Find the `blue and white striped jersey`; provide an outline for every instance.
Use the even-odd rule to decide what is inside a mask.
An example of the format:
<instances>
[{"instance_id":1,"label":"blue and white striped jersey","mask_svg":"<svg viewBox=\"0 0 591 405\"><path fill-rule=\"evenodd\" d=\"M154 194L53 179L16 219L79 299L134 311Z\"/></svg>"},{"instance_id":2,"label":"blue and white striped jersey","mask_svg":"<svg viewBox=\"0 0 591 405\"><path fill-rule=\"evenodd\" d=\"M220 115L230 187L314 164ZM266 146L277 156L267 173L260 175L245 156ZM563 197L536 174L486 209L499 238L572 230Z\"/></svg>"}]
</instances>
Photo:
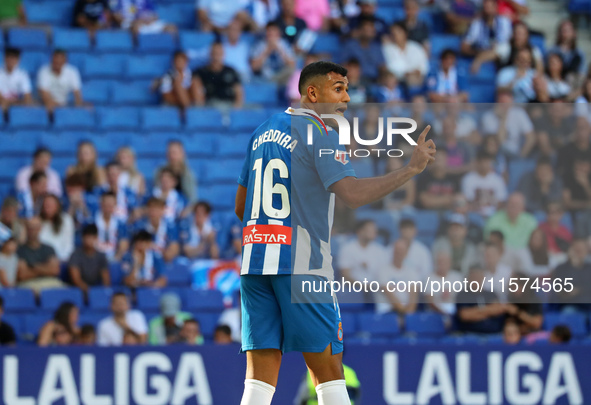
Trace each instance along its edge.
<instances>
[{"instance_id":1,"label":"blue and white striped jersey","mask_svg":"<svg viewBox=\"0 0 591 405\"><path fill-rule=\"evenodd\" d=\"M243 245L241 274L262 274L266 275L304 273L315 270L328 277L332 277L332 258L330 250L330 239L334 210L334 194L328 190L334 183L355 173L346 157L344 146L338 145L338 134L323 124L313 111L289 109L282 113L274 115L255 130L249 142L246 159L238 183L248 189L243 222ZM312 131L312 145L308 145L308 125ZM320 149L324 151L333 150L334 154L320 154Z\"/></svg>"}]
</instances>

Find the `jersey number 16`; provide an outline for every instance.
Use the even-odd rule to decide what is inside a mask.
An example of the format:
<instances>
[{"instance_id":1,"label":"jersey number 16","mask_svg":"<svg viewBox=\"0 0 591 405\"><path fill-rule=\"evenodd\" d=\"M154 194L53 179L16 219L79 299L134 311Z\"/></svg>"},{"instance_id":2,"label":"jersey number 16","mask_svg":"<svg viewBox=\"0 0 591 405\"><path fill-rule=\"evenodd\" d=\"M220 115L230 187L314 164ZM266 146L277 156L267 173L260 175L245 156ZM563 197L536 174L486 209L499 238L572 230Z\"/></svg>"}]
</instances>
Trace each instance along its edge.
<instances>
[{"instance_id":1,"label":"jersey number 16","mask_svg":"<svg viewBox=\"0 0 591 405\"><path fill-rule=\"evenodd\" d=\"M290 214L290 204L288 191L284 184L278 183L273 184L274 176L274 171L278 170L280 178L286 179L289 178L289 171L287 166L283 160L279 159L270 159L263 171L263 159L260 158L255 161L253 168L255 175L251 215L251 219L258 219L260 215L261 203L262 198L262 209L267 217L275 219L282 219L287 218ZM273 197L274 193L280 195L281 201L281 209L276 209L273 205Z\"/></svg>"}]
</instances>

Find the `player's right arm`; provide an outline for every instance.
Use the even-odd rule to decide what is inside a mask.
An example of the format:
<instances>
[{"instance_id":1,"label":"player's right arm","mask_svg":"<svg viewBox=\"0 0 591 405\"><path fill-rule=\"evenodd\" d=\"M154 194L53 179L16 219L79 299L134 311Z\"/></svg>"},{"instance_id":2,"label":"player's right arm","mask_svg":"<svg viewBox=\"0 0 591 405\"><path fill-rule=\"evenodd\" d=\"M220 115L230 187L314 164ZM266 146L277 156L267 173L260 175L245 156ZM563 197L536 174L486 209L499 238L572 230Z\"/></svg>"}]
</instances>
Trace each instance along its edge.
<instances>
[{"instance_id":1,"label":"player's right arm","mask_svg":"<svg viewBox=\"0 0 591 405\"><path fill-rule=\"evenodd\" d=\"M346 177L334 183L331 187L331 191L344 201L347 206L353 209L377 201L381 199L403 185L414 176L424 171L427 165L434 161L436 151L434 142L431 140L425 141L425 138L431 127L427 126L420 135L417 141L417 145L414 149L409 163L404 167L400 169L382 176L369 178Z\"/></svg>"},{"instance_id":2,"label":"player's right arm","mask_svg":"<svg viewBox=\"0 0 591 405\"><path fill-rule=\"evenodd\" d=\"M241 221L242 223L244 214L246 201L247 192L247 188L241 185L239 185L237 191L235 201L235 212L240 221Z\"/></svg>"}]
</instances>

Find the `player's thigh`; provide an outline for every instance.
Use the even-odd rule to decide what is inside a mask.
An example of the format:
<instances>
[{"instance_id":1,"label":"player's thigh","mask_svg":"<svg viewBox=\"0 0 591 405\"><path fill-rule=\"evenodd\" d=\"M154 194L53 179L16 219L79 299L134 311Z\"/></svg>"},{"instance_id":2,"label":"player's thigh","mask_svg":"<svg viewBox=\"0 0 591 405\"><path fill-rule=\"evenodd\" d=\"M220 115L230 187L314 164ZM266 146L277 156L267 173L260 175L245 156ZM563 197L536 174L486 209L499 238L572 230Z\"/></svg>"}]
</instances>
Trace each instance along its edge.
<instances>
[{"instance_id":1,"label":"player's thigh","mask_svg":"<svg viewBox=\"0 0 591 405\"><path fill-rule=\"evenodd\" d=\"M328 345L323 352L317 353L303 353L303 356L308 367L315 386L319 384L340 379L344 379L344 373L342 363L342 352L335 354L332 353L332 345Z\"/></svg>"}]
</instances>

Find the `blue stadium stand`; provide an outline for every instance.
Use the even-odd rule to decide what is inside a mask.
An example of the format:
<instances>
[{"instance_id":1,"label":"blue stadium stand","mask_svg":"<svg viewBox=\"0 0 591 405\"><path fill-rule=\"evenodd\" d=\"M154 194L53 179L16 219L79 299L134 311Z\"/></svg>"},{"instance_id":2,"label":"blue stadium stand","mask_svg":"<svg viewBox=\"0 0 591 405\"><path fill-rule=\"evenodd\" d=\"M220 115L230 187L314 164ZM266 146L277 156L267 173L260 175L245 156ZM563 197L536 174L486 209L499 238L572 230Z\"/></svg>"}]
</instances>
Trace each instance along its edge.
<instances>
[{"instance_id":1,"label":"blue stadium stand","mask_svg":"<svg viewBox=\"0 0 591 405\"><path fill-rule=\"evenodd\" d=\"M461 42L461 38L459 36L447 34L434 34L430 36L431 52L432 58L439 59L441 53L446 49L451 49L457 51L460 49Z\"/></svg>"},{"instance_id":2,"label":"blue stadium stand","mask_svg":"<svg viewBox=\"0 0 591 405\"><path fill-rule=\"evenodd\" d=\"M133 40L130 32L126 30L101 30L96 33L95 40L95 50L101 52L120 52L131 53L133 50Z\"/></svg>"},{"instance_id":3,"label":"blue stadium stand","mask_svg":"<svg viewBox=\"0 0 591 405\"><path fill-rule=\"evenodd\" d=\"M233 184L229 184L227 185L200 185L200 195L203 199L207 201L211 201L215 209L224 210L229 210L234 208L234 203L237 185Z\"/></svg>"},{"instance_id":4,"label":"blue stadium stand","mask_svg":"<svg viewBox=\"0 0 591 405\"><path fill-rule=\"evenodd\" d=\"M347 339L355 335L358 331L357 324L357 319L354 313L345 313L341 312L341 318L344 336L346 340Z\"/></svg>"},{"instance_id":5,"label":"blue stadium stand","mask_svg":"<svg viewBox=\"0 0 591 405\"><path fill-rule=\"evenodd\" d=\"M374 221L380 230L386 231L390 236L390 241L397 239L399 234L398 225L397 221L393 219L392 215L386 211L376 210L363 210L356 213L356 220L362 220L366 219Z\"/></svg>"},{"instance_id":6,"label":"blue stadium stand","mask_svg":"<svg viewBox=\"0 0 591 405\"><path fill-rule=\"evenodd\" d=\"M93 55L87 56L84 60L84 68L82 72L85 80L92 79L119 79L121 76L125 62L126 56L117 54L104 54L102 55Z\"/></svg>"},{"instance_id":7,"label":"blue stadium stand","mask_svg":"<svg viewBox=\"0 0 591 405\"><path fill-rule=\"evenodd\" d=\"M94 105L100 106L109 104L111 96L111 91L110 86L106 85L103 81L99 80L93 80L84 82L82 91L84 100Z\"/></svg>"},{"instance_id":8,"label":"blue stadium stand","mask_svg":"<svg viewBox=\"0 0 591 405\"><path fill-rule=\"evenodd\" d=\"M14 288L12 289L0 289L0 295L4 301L4 309L6 313L25 312L30 312L36 309L35 297L33 291L29 289Z\"/></svg>"},{"instance_id":9,"label":"blue stadium stand","mask_svg":"<svg viewBox=\"0 0 591 405\"><path fill-rule=\"evenodd\" d=\"M149 88L150 87L134 84L121 84L113 88L111 101L114 106L138 106L156 104L158 100L158 95Z\"/></svg>"},{"instance_id":10,"label":"blue stadium stand","mask_svg":"<svg viewBox=\"0 0 591 405\"><path fill-rule=\"evenodd\" d=\"M581 337L586 335L590 332L587 325L587 315L582 313L546 313L544 316L544 330L550 330L558 325L565 325L569 327L573 336L576 337Z\"/></svg>"},{"instance_id":11,"label":"blue stadium stand","mask_svg":"<svg viewBox=\"0 0 591 405\"><path fill-rule=\"evenodd\" d=\"M111 300L112 295L116 292L124 292L129 297L131 297L131 293L130 290L124 287L104 287L93 287L89 288L88 293L88 309L97 312L101 311L110 312Z\"/></svg>"},{"instance_id":12,"label":"blue stadium stand","mask_svg":"<svg viewBox=\"0 0 591 405\"><path fill-rule=\"evenodd\" d=\"M398 323L398 318L396 314L389 313L385 314L367 313L362 313L358 315L358 321L359 329L369 333L372 337L386 337L391 338L399 335L400 331Z\"/></svg>"},{"instance_id":13,"label":"blue stadium stand","mask_svg":"<svg viewBox=\"0 0 591 405\"><path fill-rule=\"evenodd\" d=\"M244 159L224 159L223 164L217 159L213 160L209 160L207 164L208 172L208 181L216 184L227 183L235 184L238 177L242 170L244 163Z\"/></svg>"},{"instance_id":14,"label":"blue stadium stand","mask_svg":"<svg viewBox=\"0 0 591 405\"><path fill-rule=\"evenodd\" d=\"M67 27L72 25L73 12L74 2L66 1L52 1L42 2L32 1L26 3L27 17L28 22L34 24L42 24L56 26Z\"/></svg>"},{"instance_id":15,"label":"blue stadium stand","mask_svg":"<svg viewBox=\"0 0 591 405\"><path fill-rule=\"evenodd\" d=\"M213 313L195 312L197 313L193 313L194 318L199 322L201 331L205 339L210 340L213 338L214 331L218 323L219 318L219 314Z\"/></svg>"},{"instance_id":16,"label":"blue stadium stand","mask_svg":"<svg viewBox=\"0 0 591 405\"><path fill-rule=\"evenodd\" d=\"M176 49L177 45L176 40L171 34L165 33L158 34L142 34L137 37L138 42L137 49L138 53L163 53L170 54L172 50Z\"/></svg>"},{"instance_id":17,"label":"blue stadium stand","mask_svg":"<svg viewBox=\"0 0 591 405\"><path fill-rule=\"evenodd\" d=\"M17 337L17 343L20 339L20 338L24 331L24 318L21 316L13 314L6 314L2 316L2 323L10 325L13 329Z\"/></svg>"},{"instance_id":18,"label":"blue stadium stand","mask_svg":"<svg viewBox=\"0 0 591 405\"><path fill-rule=\"evenodd\" d=\"M224 307L223 297L221 292L217 290L198 290L188 289L186 292L186 296L187 310L191 312L219 312L223 311Z\"/></svg>"},{"instance_id":19,"label":"blue stadium stand","mask_svg":"<svg viewBox=\"0 0 591 405\"><path fill-rule=\"evenodd\" d=\"M127 60L126 73L127 78L132 80L143 79L153 79L161 77L170 69L171 61L170 55L133 55Z\"/></svg>"},{"instance_id":20,"label":"blue stadium stand","mask_svg":"<svg viewBox=\"0 0 591 405\"><path fill-rule=\"evenodd\" d=\"M237 158L244 159L246 155L247 146L251 136L251 134L247 133L236 135L226 135L218 136L219 144L224 146L220 149L224 157L229 158Z\"/></svg>"},{"instance_id":21,"label":"blue stadium stand","mask_svg":"<svg viewBox=\"0 0 591 405\"><path fill-rule=\"evenodd\" d=\"M170 140L179 138L178 134L174 133L152 133L150 134L141 136L141 142L137 142L134 147L137 156L143 158L162 158L163 154L163 151L165 151Z\"/></svg>"},{"instance_id":22,"label":"blue stadium stand","mask_svg":"<svg viewBox=\"0 0 591 405\"><path fill-rule=\"evenodd\" d=\"M96 330L100 321L101 321L111 315L107 313L84 312L80 314L78 324L79 327L83 327L85 325L92 325Z\"/></svg>"},{"instance_id":23,"label":"blue stadium stand","mask_svg":"<svg viewBox=\"0 0 591 405\"><path fill-rule=\"evenodd\" d=\"M471 84L468 91L469 95L469 101L472 103L491 103L495 102L496 88L495 84Z\"/></svg>"},{"instance_id":24,"label":"blue stadium stand","mask_svg":"<svg viewBox=\"0 0 591 405\"><path fill-rule=\"evenodd\" d=\"M180 6L178 5L162 5L157 8L158 16L164 21L175 25L181 29L193 29L195 26L195 8L194 3Z\"/></svg>"},{"instance_id":25,"label":"blue stadium stand","mask_svg":"<svg viewBox=\"0 0 591 405\"><path fill-rule=\"evenodd\" d=\"M139 109L132 107L122 107L118 108L105 108L98 112L97 117L98 128L103 131L120 130L134 130L140 127L140 116Z\"/></svg>"},{"instance_id":26,"label":"blue stadium stand","mask_svg":"<svg viewBox=\"0 0 591 405\"><path fill-rule=\"evenodd\" d=\"M50 289L42 290L40 294L40 306L42 310L53 312L64 302L70 302L74 304L79 308L82 308L83 304L83 294L81 290L77 288L61 288L57 289Z\"/></svg>"},{"instance_id":27,"label":"blue stadium stand","mask_svg":"<svg viewBox=\"0 0 591 405\"><path fill-rule=\"evenodd\" d=\"M49 41L47 37L46 32L40 29L30 28L13 28L8 31L7 37L9 46L23 50L46 50L49 46Z\"/></svg>"},{"instance_id":28,"label":"blue stadium stand","mask_svg":"<svg viewBox=\"0 0 591 405\"><path fill-rule=\"evenodd\" d=\"M437 338L443 336L446 332L446 331L443 319L441 315L433 313L415 313L406 315L405 320L405 328L406 332L414 334L418 337L432 337Z\"/></svg>"},{"instance_id":29,"label":"blue stadium stand","mask_svg":"<svg viewBox=\"0 0 591 405\"><path fill-rule=\"evenodd\" d=\"M61 49L68 51L90 51L91 47L91 42L88 30L82 29L70 29L54 28L52 32L52 43L54 48Z\"/></svg>"},{"instance_id":30,"label":"blue stadium stand","mask_svg":"<svg viewBox=\"0 0 591 405\"><path fill-rule=\"evenodd\" d=\"M48 313L34 313L28 314L24 316L23 337L27 340L34 341L38 335L40 330L46 322L52 319L52 314Z\"/></svg>"},{"instance_id":31,"label":"blue stadium stand","mask_svg":"<svg viewBox=\"0 0 591 405\"><path fill-rule=\"evenodd\" d=\"M216 138L220 138L220 134L213 134L209 135L199 132L193 135L184 135L183 138L185 149L187 156L193 159L198 158L210 157L216 154L216 150L220 150L216 146L218 143Z\"/></svg>"},{"instance_id":32,"label":"blue stadium stand","mask_svg":"<svg viewBox=\"0 0 591 405\"><path fill-rule=\"evenodd\" d=\"M49 121L47 110L41 107L13 107L9 109L8 116L9 128L14 129L44 129L48 127Z\"/></svg>"},{"instance_id":33,"label":"blue stadium stand","mask_svg":"<svg viewBox=\"0 0 591 405\"><path fill-rule=\"evenodd\" d=\"M0 144L2 145L0 155L3 155L7 157L26 157L28 160L37 147L41 140L44 132L34 131L18 131L20 132L8 133L9 132L0 133ZM5 165L4 157L2 163L2 168L6 173L10 173ZM15 171L11 173L14 175Z\"/></svg>"},{"instance_id":34,"label":"blue stadium stand","mask_svg":"<svg viewBox=\"0 0 591 405\"><path fill-rule=\"evenodd\" d=\"M46 51L22 51L19 66L29 74L33 83L39 69L44 65L48 63L50 59L50 54Z\"/></svg>"},{"instance_id":35,"label":"blue stadium stand","mask_svg":"<svg viewBox=\"0 0 591 405\"><path fill-rule=\"evenodd\" d=\"M175 263L170 266L166 273L167 278L169 286L176 287L185 287L191 285L191 274L190 269L187 265L177 264Z\"/></svg>"},{"instance_id":36,"label":"blue stadium stand","mask_svg":"<svg viewBox=\"0 0 591 405\"><path fill-rule=\"evenodd\" d=\"M164 293L164 289L148 288L141 288L136 290L136 297L137 309L144 311L153 312L158 311L159 307L160 298Z\"/></svg>"},{"instance_id":37,"label":"blue stadium stand","mask_svg":"<svg viewBox=\"0 0 591 405\"><path fill-rule=\"evenodd\" d=\"M477 344L482 344L485 340L481 337L476 335L466 334L464 335L450 335L442 337L439 341L440 343L454 345Z\"/></svg>"},{"instance_id":38,"label":"blue stadium stand","mask_svg":"<svg viewBox=\"0 0 591 405\"><path fill-rule=\"evenodd\" d=\"M273 83L254 83L248 84L248 83L243 85L244 89L244 101L246 105L251 105L253 104L267 106L277 106L279 103L279 97L277 85Z\"/></svg>"},{"instance_id":39,"label":"blue stadium stand","mask_svg":"<svg viewBox=\"0 0 591 405\"><path fill-rule=\"evenodd\" d=\"M220 111L214 108L206 108L191 108L187 109L185 115L186 121L185 128L188 130L215 130L220 131L223 119L222 114Z\"/></svg>"},{"instance_id":40,"label":"blue stadium stand","mask_svg":"<svg viewBox=\"0 0 591 405\"><path fill-rule=\"evenodd\" d=\"M180 46L184 51L195 49L203 48L207 48L211 46L215 40L215 35L212 33L207 33L192 31L181 31L179 34Z\"/></svg>"},{"instance_id":41,"label":"blue stadium stand","mask_svg":"<svg viewBox=\"0 0 591 405\"><path fill-rule=\"evenodd\" d=\"M404 19L405 13L403 9L399 6L394 6L390 5L379 6L376 11L376 16L384 20L386 23L391 24L397 21Z\"/></svg>"},{"instance_id":42,"label":"blue stadium stand","mask_svg":"<svg viewBox=\"0 0 591 405\"><path fill-rule=\"evenodd\" d=\"M340 49L342 45L339 38L340 37L336 34L325 33L327 34L320 33L317 37L310 51L312 53L328 53L332 55L338 54Z\"/></svg>"},{"instance_id":43,"label":"blue stadium stand","mask_svg":"<svg viewBox=\"0 0 591 405\"><path fill-rule=\"evenodd\" d=\"M260 125L270 117L267 115L265 110L261 109L254 109L252 110L246 109L242 110L234 110L230 111L230 119L229 132L245 132L252 131Z\"/></svg>"},{"instance_id":44,"label":"blue stadium stand","mask_svg":"<svg viewBox=\"0 0 591 405\"><path fill-rule=\"evenodd\" d=\"M179 110L171 107L161 107L159 108L144 108L141 112L141 125L142 129L150 131L171 130L181 130L181 122Z\"/></svg>"},{"instance_id":45,"label":"blue stadium stand","mask_svg":"<svg viewBox=\"0 0 591 405\"><path fill-rule=\"evenodd\" d=\"M53 128L57 130L72 130L77 129L90 130L95 128L95 115L92 110L83 108L57 108L54 112L54 117Z\"/></svg>"}]
</instances>

